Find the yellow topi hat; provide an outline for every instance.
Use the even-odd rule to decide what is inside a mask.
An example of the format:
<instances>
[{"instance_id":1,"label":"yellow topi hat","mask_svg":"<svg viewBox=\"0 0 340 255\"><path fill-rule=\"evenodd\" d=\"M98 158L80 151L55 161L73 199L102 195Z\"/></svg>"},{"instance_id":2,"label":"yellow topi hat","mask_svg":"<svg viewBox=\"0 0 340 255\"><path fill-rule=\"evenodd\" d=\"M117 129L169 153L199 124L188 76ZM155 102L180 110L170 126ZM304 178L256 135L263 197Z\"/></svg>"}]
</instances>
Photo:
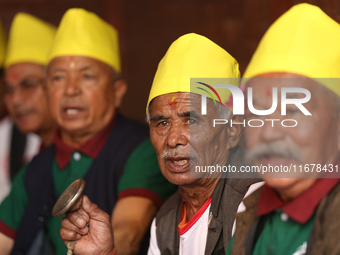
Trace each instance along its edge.
<instances>
[{"instance_id":1,"label":"yellow topi hat","mask_svg":"<svg viewBox=\"0 0 340 255\"><path fill-rule=\"evenodd\" d=\"M172 43L165 55L160 62L153 81L147 104L147 109L151 101L156 97L166 94L178 92L186 92L197 93L190 89L190 78L239 78L240 74L237 61L227 52L219 46L207 38L197 34L191 33L182 36ZM229 99L230 95L230 91L227 89L216 89L223 103ZM201 94L198 90L198 94Z\"/></svg>"},{"instance_id":2,"label":"yellow topi hat","mask_svg":"<svg viewBox=\"0 0 340 255\"><path fill-rule=\"evenodd\" d=\"M0 22L0 69L3 68L4 60L5 60L6 48L6 38L5 34L1 21Z\"/></svg>"},{"instance_id":3,"label":"yellow topi hat","mask_svg":"<svg viewBox=\"0 0 340 255\"><path fill-rule=\"evenodd\" d=\"M319 7L304 3L294 6L273 23L263 37L244 74L244 78L252 78L261 74L275 72L283 72L294 73L318 80L338 95L340 95L340 85L323 78L340 78L340 25L324 13Z\"/></svg>"},{"instance_id":4,"label":"yellow topi hat","mask_svg":"<svg viewBox=\"0 0 340 255\"><path fill-rule=\"evenodd\" d=\"M48 57L49 62L56 57L65 56L84 56L94 58L107 64L114 68L117 72L121 72L118 37L118 33L116 29L93 13L87 11L79 8L71 8L63 16L61 21L50 53Z\"/></svg>"},{"instance_id":5,"label":"yellow topi hat","mask_svg":"<svg viewBox=\"0 0 340 255\"><path fill-rule=\"evenodd\" d=\"M5 60L5 66L6 68L13 64L21 62L31 62L40 64L45 65L47 64L47 56L56 31L56 27L37 18L29 14L23 13L18 13L14 18L11 26L8 43L7 54Z\"/></svg>"}]
</instances>

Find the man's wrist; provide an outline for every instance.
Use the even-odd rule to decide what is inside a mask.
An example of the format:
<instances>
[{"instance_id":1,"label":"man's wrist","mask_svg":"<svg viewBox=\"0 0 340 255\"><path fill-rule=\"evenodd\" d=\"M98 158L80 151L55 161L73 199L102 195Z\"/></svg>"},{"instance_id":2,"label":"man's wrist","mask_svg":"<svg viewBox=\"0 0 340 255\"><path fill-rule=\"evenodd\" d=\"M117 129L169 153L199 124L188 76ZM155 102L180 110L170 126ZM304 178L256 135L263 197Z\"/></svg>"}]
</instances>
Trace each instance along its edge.
<instances>
[{"instance_id":1,"label":"man's wrist","mask_svg":"<svg viewBox=\"0 0 340 255\"><path fill-rule=\"evenodd\" d=\"M115 248L115 244L113 250L107 255L117 255L117 252Z\"/></svg>"}]
</instances>

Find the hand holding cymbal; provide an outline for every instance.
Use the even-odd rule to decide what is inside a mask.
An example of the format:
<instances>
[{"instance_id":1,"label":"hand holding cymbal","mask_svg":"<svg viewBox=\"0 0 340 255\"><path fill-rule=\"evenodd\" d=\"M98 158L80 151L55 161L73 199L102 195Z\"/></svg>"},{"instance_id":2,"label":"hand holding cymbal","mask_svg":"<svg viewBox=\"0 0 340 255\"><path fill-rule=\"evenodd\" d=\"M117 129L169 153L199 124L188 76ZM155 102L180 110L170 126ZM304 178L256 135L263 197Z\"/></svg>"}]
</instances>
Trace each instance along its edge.
<instances>
[{"instance_id":1,"label":"hand holding cymbal","mask_svg":"<svg viewBox=\"0 0 340 255\"><path fill-rule=\"evenodd\" d=\"M57 201L53 208L52 213L53 217L59 217L65 213L75 211L81 208L82 202L82 194L85 187L86 182L82 179L78 179L69 185L67 189L65 190ZM76 243L76 241L72 241L67 244L67 246L68 250L67 255L71 255Z\"/></svg>"}]
</instances>

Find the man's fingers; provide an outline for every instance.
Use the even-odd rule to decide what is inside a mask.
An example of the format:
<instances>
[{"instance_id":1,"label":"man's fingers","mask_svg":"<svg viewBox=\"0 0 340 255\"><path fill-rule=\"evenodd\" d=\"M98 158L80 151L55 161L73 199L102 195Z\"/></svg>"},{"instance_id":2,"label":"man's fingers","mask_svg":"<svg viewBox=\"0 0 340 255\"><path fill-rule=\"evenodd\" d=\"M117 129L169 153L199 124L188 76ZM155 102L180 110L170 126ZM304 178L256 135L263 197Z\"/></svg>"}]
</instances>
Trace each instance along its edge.
<instances>
[{"instance_id":1,"label":"man's fingers","mask_svg":"<svg viewBox=\"0 0 340 255\"><path fill-rule=\"evenodd\" d=\"M80 209L74 212L71 212L66 214L67 219L73 224L79 228L83 228L85 227L87 222L89 222L90 218L88 214L82 209Z\"/></svg>"},{"instance_id":2,"label":"man's fingers","mask_svg":"<svg viewBox=\"0 0 340 255\"><path fill-rule=\"evenodd\" d=\"M63 239L66 246L68 241L72 241L79 240L81 237L82 236L78 233L69 229L63 228L61 228L59 233L62 240Z\"/></svg>"},{"instance_id":3,"label":"man's fingers","mask_svg":"<svg viewBox=\"0 0 340 255\"><path fill-rule=\"evenodd\" d=\"M109 224L110 224L110 216L105 212L100 209L96 204L92 203L86 195L83 196L83 201L82 206L83 210L88 213L91 219L94 219L99 221L106 222Z\"/></svg>"},{"instance_id":4,"label":"man's fingers","mask_svg":"<svg viewBox=\"0 0 340 255\"><path fill-rule=\"evenodd\" d=\"M83 235L87 234L89 229L88 228L87 226L83 227L84 228L80 228L71 223L67 218L63 218L61 221L61 226L64 228L68 229L77 233Z\"/></svg>"}]
</instances>

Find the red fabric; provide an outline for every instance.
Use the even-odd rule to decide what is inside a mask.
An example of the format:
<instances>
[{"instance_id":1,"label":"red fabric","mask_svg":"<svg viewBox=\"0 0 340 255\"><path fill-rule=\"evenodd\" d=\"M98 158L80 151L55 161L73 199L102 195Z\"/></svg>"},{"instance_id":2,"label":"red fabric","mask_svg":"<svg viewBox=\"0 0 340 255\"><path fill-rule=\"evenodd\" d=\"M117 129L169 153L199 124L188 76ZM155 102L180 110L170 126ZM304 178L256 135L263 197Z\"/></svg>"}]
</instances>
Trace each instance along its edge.
<instances>
[{"instance_id":1,"label":"red fabric","mask_svg":"<svg viewBox=\"0 0 340 255\"><path fill-rule=\"evenodd\" d=\"M107 255L117 255L118 254L115 248L115 245L113 251L112 251Z\"/></svg>"},{"instance_id":2,"label":"red fabric","mask_svg":"<svg viewBox=\"0 0 340 255\"><path fill-rule=\"evenodd\" d=\"M1 221L0 222L0 232L12 239L14 240L16 236L16 231L13 229L9 227Z\"/></svg>"},{"instance_id":3,"label":"red fabric","mask_svg":"<svg viewBox=\"0 0 340 255\"><path fill-rule=\"evenodd\" d=\"M41 143L39 149L39 154L41 152L46 148L42 142Z\"/></svg>"},{"instance_id":4,"label":"red fabric","mask_svg":"<svg viewBox=\"0 0 340 255\"><path fill-rule=\"evenodd\" d=\"M332 178L324 178L318 180L307 190L299 196L292 201L284 203L281 199L275 190L265 184L261 193L258 205L257 215L260 216L267 214L279 208L283 211L289 215L289 217L301 224L305 224L309 220L313 214L316 208L323 198L339 183L340 179Z\"/></svg>"},{"instance_id":5,"label":"red fabric","mask_svg":"<svg viewBox=\"0 0 340 255\"><path fill-rule=\"evenodd\" d=\"M132 196L141 197L147 198L153 201L159 209L161 207L164 201L163 200L158 194L152 191L145 188L133 188L131 189L124 190L119 193L118 199L122 199L123 198Z\"/></svg>"},{"instance_id":6,"label":"red fabric","mask_svg":"<svg viewBox=\"0 0 340 255\"><path fill-rule=\"evenodd\" d=\"M56 161L60 169L64 169L69 163L73 152L76 151L80 152L94 159L96 158L107 140L111 130L114 126L116 119L116 115L112 120L109 125L79 148L76 148L69 146L62 142L60 135L60 131L57 129L54 140L56 149Z\"/></svg>"},{"instance_id":7,"label":"red fabric","mask_svg":"<svg viewBox=\"0 0 340 255\"><path fill-rule=\"evenodd\" d=\"M186 224L182 229L178 228L179 235L182 235L186 233L200 218L204 213L208 207L211 203L211 201L212 197L210 197L204 204L195 214ZM182 221L185 215L183 214L185 206L184 202L183 204L182 209L181 221Z\"/></svg>"}]
</instances>

